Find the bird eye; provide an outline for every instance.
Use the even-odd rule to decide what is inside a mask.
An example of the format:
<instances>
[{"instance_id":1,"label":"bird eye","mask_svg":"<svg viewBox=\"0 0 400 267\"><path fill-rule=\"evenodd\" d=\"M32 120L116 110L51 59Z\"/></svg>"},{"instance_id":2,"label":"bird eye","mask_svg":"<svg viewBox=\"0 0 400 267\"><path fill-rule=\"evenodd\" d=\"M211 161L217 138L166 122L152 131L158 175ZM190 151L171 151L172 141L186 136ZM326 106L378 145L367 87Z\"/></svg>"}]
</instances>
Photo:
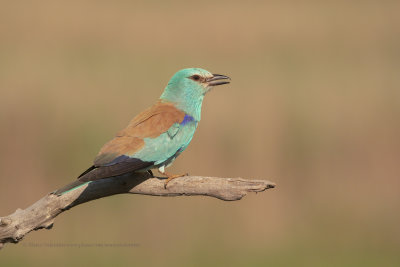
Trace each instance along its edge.
<instances>
[{"instance_id":1,"label":"bird eye","mask_svg":"<svg viewBox=\"0 0 400 267\"><path fill-rule=\"evenodd\" d=\"M191 78L195 81L198 81L202 78L198 75L193 75Z\"/></svg>"}]
</instances>

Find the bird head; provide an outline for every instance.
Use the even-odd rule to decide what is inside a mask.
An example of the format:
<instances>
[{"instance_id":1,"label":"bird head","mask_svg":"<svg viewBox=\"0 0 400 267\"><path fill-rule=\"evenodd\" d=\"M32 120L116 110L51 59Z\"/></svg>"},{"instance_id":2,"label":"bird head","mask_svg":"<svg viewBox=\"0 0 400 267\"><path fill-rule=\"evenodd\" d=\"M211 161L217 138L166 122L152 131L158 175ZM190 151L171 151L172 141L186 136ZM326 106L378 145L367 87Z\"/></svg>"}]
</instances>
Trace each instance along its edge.
<instances>
[{"instance_id":1,"label":"bird head","mask_svg":"<svg viewBox=\"0 0 400 267\"><path fill-rule=\"evenodd\" d=\"M195 117L195 119L200 120L201 105L205 94L216 86L231 83L227 80L231 80L228 76L217 74L213 74L206 70L199 68L189 68L178 71L170 80L163 93L160 97L161 101L174 103L178 108Z\"/></svg>"},{"instance_id":2,"label":"bird head","mask_svg":"<svg viewBox=\"0 0 400 267\"><path fill-rule=\"evenodd\" d=\"M219 85L228 84L230 79L228 76L217 74L213 74L206 70L199 68L187 68L189 69L184 69L177 72L170 80L167 87L172 87L172 90L179 88L184 88L185 91L196 91L193 93L205 95L212 87Z\"/></svg>"}]
</instances>

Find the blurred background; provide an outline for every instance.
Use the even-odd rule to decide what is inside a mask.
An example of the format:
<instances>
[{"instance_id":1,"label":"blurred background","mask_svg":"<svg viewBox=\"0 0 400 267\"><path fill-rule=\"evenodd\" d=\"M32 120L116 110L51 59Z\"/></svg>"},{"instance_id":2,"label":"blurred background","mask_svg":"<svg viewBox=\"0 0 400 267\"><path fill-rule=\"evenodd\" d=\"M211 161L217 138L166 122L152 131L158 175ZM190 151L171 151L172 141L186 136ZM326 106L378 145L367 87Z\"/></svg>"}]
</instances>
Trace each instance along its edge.
<instances>
[{"instance_id":1,"label":"blurred background","mask_svg":"<svg viewBox=\"0 0 400 267\"><path fill-rule=\"evenodd\" d=\"M174 173L187 172L193 175L265 179L277 182L277 188L260 194L249 195L239 202L229 202L203 197L185 197L169 198L120 195L83 204L59 216L52 230L32 232L18 245L7 245L1 252L0 262L9 266L56 264L62 266L87 264L124 266L128 264L178 266L226 265L239 266L400 266L400 122L400 3L396 1L126 1L49 1L3 1L0 14L0 215L4 216L30 205L49 192L73 180L90 165L101 146L128 123L132 117L155 102L170 78L177 70L188 67L199 67L232 77L231 85L220 87L208 94L203 105L202 120L192 143L169 170ZM135 247L98 248L56 247L43 245L48 243L65 244L94 243L136 243Z\"/></svg>"}]
</instances>

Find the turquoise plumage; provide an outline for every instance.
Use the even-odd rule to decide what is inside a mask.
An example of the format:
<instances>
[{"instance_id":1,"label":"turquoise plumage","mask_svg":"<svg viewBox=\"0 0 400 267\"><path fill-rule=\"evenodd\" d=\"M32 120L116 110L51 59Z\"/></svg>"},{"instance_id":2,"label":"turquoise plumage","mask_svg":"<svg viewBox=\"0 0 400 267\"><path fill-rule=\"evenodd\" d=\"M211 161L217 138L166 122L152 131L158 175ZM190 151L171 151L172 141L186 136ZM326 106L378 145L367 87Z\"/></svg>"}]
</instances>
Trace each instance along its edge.
<instances>
[{"instance_id":1,"label":"turquoise plumage","mask_svg":"<svg viewBox=\"0 0 400 267\"><path fill-rule=\"evenodd\" d=\"M165 183L165 187L170 180L184 175L171 175L164 171L187 147L192 139L201 118L201 108L205 94L215 86L229 83L227 76L211 73L203 69L197 68L179 70L170 80L159 100L156 104L142 112L133 119L126 128L119 132L114 138L104 145L95 159L93 165L78 177L78 180L55 192L58 195L74 189L78 186L91 181L120 175L130 172L142 172L157 168L160 172L168 177Z\"/></svg>"}]
</instances>

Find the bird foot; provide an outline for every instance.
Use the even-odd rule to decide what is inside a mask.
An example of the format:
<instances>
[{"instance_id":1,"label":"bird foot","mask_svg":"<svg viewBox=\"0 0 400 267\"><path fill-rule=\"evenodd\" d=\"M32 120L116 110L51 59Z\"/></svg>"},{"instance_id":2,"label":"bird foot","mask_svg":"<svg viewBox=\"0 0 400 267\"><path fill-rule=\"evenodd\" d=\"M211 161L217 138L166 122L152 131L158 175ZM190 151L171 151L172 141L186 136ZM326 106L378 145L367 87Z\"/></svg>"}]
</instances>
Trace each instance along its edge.
<instances>
[{"instance_id":1,"label":"bird foot","mask_svg":"<svg viewBox=\"0 0 400 267\"><path fill-rule=\"evenodd\" d=\"M164 183L164 189L166 189L167 188L167 184L172 180L176 178L187 176L188 176L188 173L184 173L186 174L172 175L168 175L168 176Z\"/></svg>"}]
</instances>

